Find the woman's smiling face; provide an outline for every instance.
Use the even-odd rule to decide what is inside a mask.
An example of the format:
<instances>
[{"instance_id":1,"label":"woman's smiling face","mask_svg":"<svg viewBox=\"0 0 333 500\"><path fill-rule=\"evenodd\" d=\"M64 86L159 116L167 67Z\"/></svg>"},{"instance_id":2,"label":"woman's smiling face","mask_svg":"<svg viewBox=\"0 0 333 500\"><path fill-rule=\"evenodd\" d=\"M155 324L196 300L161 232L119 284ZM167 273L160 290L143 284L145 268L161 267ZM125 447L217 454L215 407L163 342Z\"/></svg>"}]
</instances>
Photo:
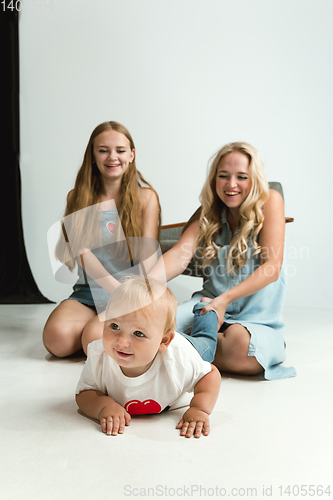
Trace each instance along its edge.
<instances>
[{"instance_id":1,"label":"woman's smiling face","mask_svg":"<svg viewBox=\"0 0 333 500\"><path fill-rule=\"evenodd\" d=\"M250 193L252 182L249 170L249 160L247 156L238 151L234 151L225 155L219 163L216 176L216 193L223 203L230 209L239 208Z\"/></svg>"}]
</instances>

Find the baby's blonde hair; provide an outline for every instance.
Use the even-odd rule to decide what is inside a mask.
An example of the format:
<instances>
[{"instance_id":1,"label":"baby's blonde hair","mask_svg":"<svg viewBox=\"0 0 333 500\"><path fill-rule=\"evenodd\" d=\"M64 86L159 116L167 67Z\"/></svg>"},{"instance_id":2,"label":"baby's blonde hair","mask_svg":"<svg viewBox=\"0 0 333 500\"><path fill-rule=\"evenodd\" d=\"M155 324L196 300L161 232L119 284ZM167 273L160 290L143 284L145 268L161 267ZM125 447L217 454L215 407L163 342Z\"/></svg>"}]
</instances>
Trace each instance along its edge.
<instances>
[{"instance_id":1,"label":"baby's blonde hair","mask_svg":"<svg viewBox=\"0 0 333 500\"><path fill-rule=\"evenodd\" d=\"M121 283L112 294L109 300L106 311L106 318L109 319L127 314L142 312L147 319L153 314L160 315L162 310L166 311L166 318L164 328L164 333L175 330L176 326L176 322L177 300L173 293L166 286L156 279L151 277L135 276L130 275L122 279Z\"/></svg>"}]
</instances>

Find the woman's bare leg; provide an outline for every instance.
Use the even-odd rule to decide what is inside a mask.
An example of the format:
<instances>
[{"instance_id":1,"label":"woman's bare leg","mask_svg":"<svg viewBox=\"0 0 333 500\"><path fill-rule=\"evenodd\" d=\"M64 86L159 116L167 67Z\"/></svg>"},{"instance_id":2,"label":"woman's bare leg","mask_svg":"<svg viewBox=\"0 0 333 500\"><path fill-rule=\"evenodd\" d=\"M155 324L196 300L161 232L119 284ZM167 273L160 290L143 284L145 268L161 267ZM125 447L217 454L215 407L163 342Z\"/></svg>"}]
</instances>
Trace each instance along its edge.
<instances>
[{"instance_id":1,"label":"woman's bare leg","mask_svg":"<svg viewBox=\"0 0 333 500\"><path fill-rule=\"evenodd\" d=\"M87 354L87 347L89 343L95 340L102 338L104 325L105 315L105 311L90 320L86 325L82 333L82 337L81 339L83 351Z\"/></svg>"},{"instance_id":2,"label":"woman's bare leg","mask_svg":"<svg viewBox=\"0 0 333 500\"><path fill-rule=\"evenodd\" d=\"M82 333L86 325L96 314L93 309L75 300L70 299L63 302L56 307L49 317L45 325L43 333L43 342L46 349L52 354L58 357L62 357L69 356L82 348L81 340Z\"/></svg>"},{"instance_id":3,"label":"woman's bare leg","mask_svg":"<svg viewBox=\"0 0 333 500\"><path fill-rule=\"evenodd\" d=\"M218 332L218 342L214 362L213 364L222 372L236 373L243 375L252 375L260 373L264 370L263 369L254 356L249 356L248 353L250 341L250 334L246 328L239 324L230 325L224 332Z\"/></svg>"}]
</instances>

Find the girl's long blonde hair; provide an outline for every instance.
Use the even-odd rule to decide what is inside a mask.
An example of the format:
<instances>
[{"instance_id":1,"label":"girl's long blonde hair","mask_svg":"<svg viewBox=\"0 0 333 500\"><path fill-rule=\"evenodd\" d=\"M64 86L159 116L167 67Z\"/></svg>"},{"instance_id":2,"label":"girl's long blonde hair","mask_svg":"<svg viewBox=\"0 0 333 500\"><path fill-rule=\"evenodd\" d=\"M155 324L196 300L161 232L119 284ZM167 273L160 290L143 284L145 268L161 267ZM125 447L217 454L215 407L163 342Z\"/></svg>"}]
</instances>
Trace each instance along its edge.
<instances>
[{"instance_id":1,"label":"girl's long blonde hair","mask_svg":"<svg viewBox=\"0 0 333 500\"><path fill-rule=\"evenodd\" d=\"M251 238L255 250L253 255L260 253L261 248L255 240L262 227L264 218L262 209L269 196L269 187L260 156L256 149L248 143L242 142L234 142L226 145L213 157L208 176L200 195L201 206L200 221L200 228L198 238L198 247L201 251L203 267L211 263L216 257L220 248L216 241L222 229L221 212L227 208L216 193L216 179L218 166L222 158L226 155L236 151L245 155L249 160L249 173L252 181L250 193L239 208L240 220L239 226L231 240L227 260L227 271L232 272L239 268L244 266L247 261L248 242Z\"/></svg>"},{"instance_id":2,"label":"girl's long blonde hair","mask_svg":"<svg viewBox=\"0 0 333 500\"><path fill-rule=\"evenodd\" d=\"M126 127L116 121L107 121L99 125L93 130L86 148L82 164L77 175L74 188L68 199L64 217L96 204L100 199L103 187L100 173L93 159L93 147L95 138L103 132L113 130L123 134L129 140L131 151L135 149L134 141ZM120 224L126 237L142 237L142 205L138 187L147 187L154 191L158 199L157 193L136 168L135 156L122 177L120 197L120 204L118 211ZM60 237L55 250L56 258L67 265L71 271L75 266L75 257L80 246L84 245L84 241L93 241L96 233L96 225L91 219L91 211L89 225L81 211L80 217L73 217L73 223L61 224L64 237ZM159 205L158 239L159 239L161 220L161 210Z\"/></svg>"}]
</instances>

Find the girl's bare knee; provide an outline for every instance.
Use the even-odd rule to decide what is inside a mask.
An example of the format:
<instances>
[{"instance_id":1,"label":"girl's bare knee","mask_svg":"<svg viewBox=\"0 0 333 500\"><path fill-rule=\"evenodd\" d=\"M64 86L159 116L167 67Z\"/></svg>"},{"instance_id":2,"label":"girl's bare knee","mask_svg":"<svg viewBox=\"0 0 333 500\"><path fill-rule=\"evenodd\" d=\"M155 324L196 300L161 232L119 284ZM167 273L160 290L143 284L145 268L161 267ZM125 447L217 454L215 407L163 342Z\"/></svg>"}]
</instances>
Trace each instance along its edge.
<instances>
[{"instance_id":1,"label":"girl's bare knee","mask_svg":"<svg viewBox=\"0 0 333 500\"><path fill-rule=\"evenodd\" d=\"M45 326L43 333L43 343L48 352L53 355L59 357L64 357L67 355L63 343L62 335L58 335L58 333L55 329Z\"/></svg>"},{"instance_id":2,"label":"girl's bare knee","mask_svg":"<svg viewBox=\"0 0 333 500\"><path fill-rule=\"evenodd\" d=\"M70 328L64 323L52 322L51 324L47 324L44 328L43 335L43 343L48 352L57 357L65 357L70 355L74 353L79 350L81 346L80 337Z\"/></svg>"},{"instance_id":3,"label":"girl's bare knee","mask_svg":"<svg viewBox=\"0 0 333 500\"><path fill-rule=\"evenodd\" d=\"M81 338L82 332L87 323L95 316L94 311L82 304L74 300L66 300L58 305L51 314L44 328L43 337L43 342L46 349L52 354L58 357L65 357L74 353L81 349Z\"/></svg>"},{"instance_id":4,"label":"girl's bare knee","mask_svg":"<svg viewBox=\"0 0 333 500\"><path fill-rule=\"evenodd\" d=\"M88 344L96 340L98 340L102 338L103 334L104 322L99 321L99 320L98 316L97 316L87 323L87 324L82 333L82 339L81 337L82 347L84 351L86 355L87 353Z\"/></svg>"}]
</instances>

